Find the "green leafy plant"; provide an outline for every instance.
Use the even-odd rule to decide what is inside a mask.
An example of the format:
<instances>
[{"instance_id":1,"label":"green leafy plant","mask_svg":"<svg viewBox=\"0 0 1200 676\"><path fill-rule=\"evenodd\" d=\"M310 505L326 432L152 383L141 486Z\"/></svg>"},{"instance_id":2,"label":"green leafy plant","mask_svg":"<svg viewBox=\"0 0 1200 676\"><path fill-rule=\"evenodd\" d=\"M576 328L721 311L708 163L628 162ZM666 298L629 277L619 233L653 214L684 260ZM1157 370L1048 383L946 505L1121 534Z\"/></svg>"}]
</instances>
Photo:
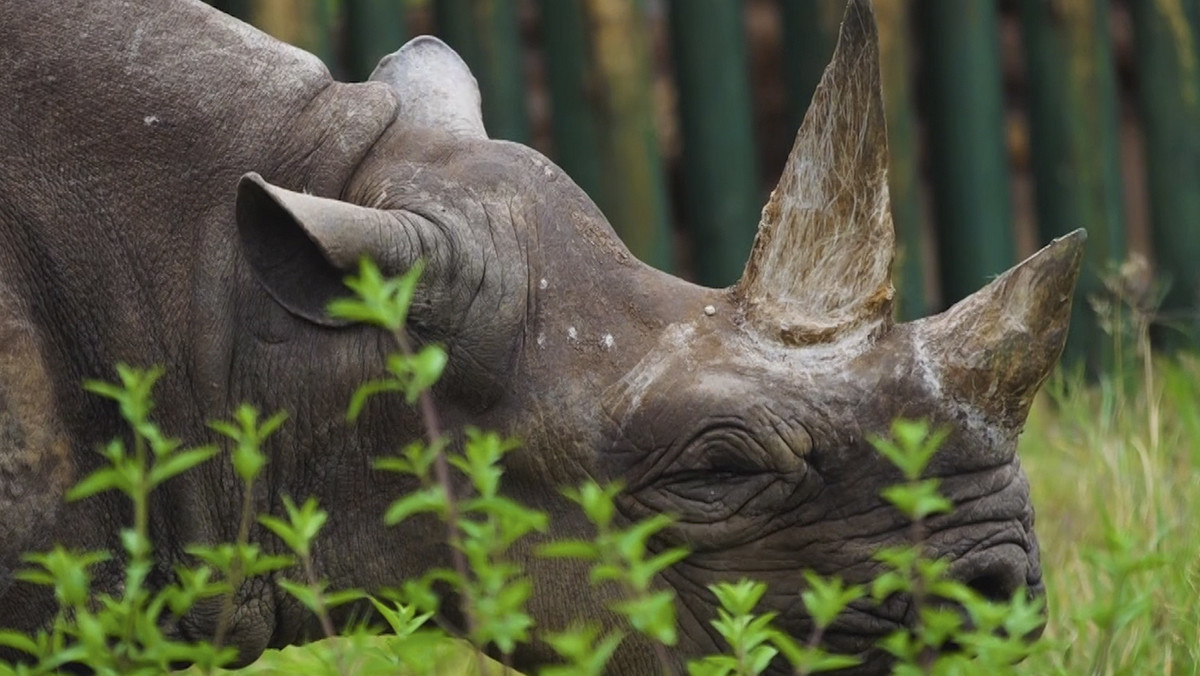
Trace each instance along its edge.
<instances>
[{"instance_id":1,"label":"green leafy plant","mask_svg":"<svg viewBox=\"0 0 1200 676\"><path fill-rule=\"evenodd\" d=\"M118 366L116 383L89 382L88 390L115 402L131 433L99 449L105 463L68 492L73 501L115 491L129 502L132 518L113 552L77 552L61 547L29 556L21 581L50 587L61 609L49 626L30 635L0 630L0 646L28 656L19 664L0 663L0 675L57 673L69 665L84 665L97 674L157 674L188 662L192 673L213 673L236 657L224 643L239 589L253 577L269 575L313 613L329 638L311 644L266 652L245 674L501 674L506 668L483 654L495 652L504 660L531 637L534 621L525 609L534 588L522 569L507 556L516 541L549 528L544 514L510 501L502 492L504 457L516 447L515 441L474 429L442 431L430 392L447 364L444 350L435 345L414 346L404 327L420 268L391 281L366 264L350 284L357 296L334 305L339 316L380 325L395 336L399 351L386 360L387 377L364 385L349 402L348 419L357 419L376 395L393 392L421 411L426 437L376 461L378 469L413 476L414 489L396 499L383 517L388 524L432 516L444 521L453 564L370 597L360 590L331 590L315 573L310 552L328 517L312 499L283 500L284 515L254 515L255 483L268 459L261 447L287 420L283 412L264 418L249 405L211 427L228 440L229 462L242 485L243 503L235 542L187 547L195 565L177 567L166 584L148 582L154 550L150 529L153 492L220 453L215 446L185 447L154 424L151 392L162 371ZM1192 639L1200 629L1200 607L1193 592L1200 583L1200 566L1194 557L1197 468L1200 464L1200 367L1187 359L1157 362L1144 350L1136 366L1144 377L1103 379L1094 387L1052 380L1053 413L1034 412L1026 443L1034 480L1074 471L1105 488L1099 492L1044 493L1036 502L1050 508L1049 526L1060 542L1077 541L1069 566L1054 560L1047 570L1082 598L1061 600L1049 639L1026 640L1045 620L1043 605L1021 593L999 604L948 576L949 564L926 553L927 521L953 507L924 473L946 436L922 422L896 421L889 435L872 442L900 471L904 481L882 494L909 522L909 544L877 553L887 572L863 587L803 572L801 598L814 627L806 637L790 637L773 626L774 614L755 611L767 587L749 579L710 585L719 607L712 625L728 645L726 653L693 660L686 667L692 676L759 674L771 663L786 659L797 675L825 672L855 665L859 657L827 653L821 641L849 604L904 594L911 598L915 623L886 637L878 646L896 658L893 674L1191 674L1200 663L1200 650ZM592 582L621 590L611 609L627 619L628 630L607 629L581 619L565 631L540 636L563 660L540 670L541 676L600 675L630 631L655 645L664 674L674 669L669 649L677 640L673 593L655 586L656 575L687 555L685 549L654 550L652 539L671 523L667 515L624 525L614 503L620 487L587 482L566 492L596 528L595 538L546 543L540 553L590 563ZM200 602L220 612L213 643L179 641L168 628ZM329 609L356 600L375 609L377 623L335 627ZM256 520L291 550L291 555L266 554L249 536ZM466 627L440 625L441 596L448 590L458 597ZM1047 464L1054 457L1048 447L1073 453L1068 470ZM1082 536L1053 530L1068 523L1086 523Z\"/></svg>"},{"instance_id":2,"label":"green leafy plant","mask_svg":"<svg viewBox=\"0 0 1200 676\"><path fill-rule=\"evenodd\" d=\"M915 613L915 625L895 631L880 642L880 646L898 660L893 672L896 676L973 674L971 673L1011 674L1015 665L1038 647L1025 639L1045 621L1041 600L1029 601L1024 590L1018 590L1009 602L996 602L985 598L966 584L949 576L949 561L928 556L925 549L925 519L951 510L954 506L938 492L938 480L920 478L944 440L947 432L931 430L925 421L895 420L890 438L872 438L872 445L901 471L906 482L885 489L881 495L911 521L909 545L881 549L875 557L889 569L872 582L871 594L879 603L896 593L909 594Z\"/></svg>"},{"instance_id":3,"label":"green leafy plant","mask_svg":"<svg viewBox=\"0 0 1200 676\"><path fill-rule=\"evenodd\" d=\"M226 588L207 566L177 569L174 582L156 590L146 583L153 565L150 532L150 494L169 480L217 455L216 447L184 448L179 441L166 436L150 418L153 407L150 392L162 373L161 369L144 370L118 365L119 383L87 382L86 389L116 402L132 433L132 450L121 440L115 440L100 450L107 462L68 491L68 500L79 500L110 490L121 492L133 505L133 525L120 530L124 576L116 590L99 591L93 588L93 567L111 560L108 552L71 552L59 546L49 552L26 557L32 567L17 574L25 582L52 587L60 608L51 626L28 638L13 632L0 632L0 644L28 653L34 661L19 668L26 673L51 673L70 663L85 664L97 674L160 674L178 662L193 662L207 669L233 660L235 651L174 639L162 628L180 617L200 599L221 594Z\"/></svg>"},{"instance_id":4,"label":"green leafy plant","mask_svg":"<svg viewBox=\"0 0 1200 676\"><path fill-rule=\"evenodd\" d=\"M514 441L489 432L466 428L461 453L448 453L449 438L443 434L429 390L440 377L447 359L443 348L430 344L414 350L405 327L407 312L421 272L419 264L397 279L384 279L373 263L363 260L359 275L346 280L356 297L336 301L329 306L331 315L380 327L391 332L400 350L386 359L389 377L364 384L353 396L347 418L355 420L371 397L385 392L403 392L407 403L419 405L426 431L426 440L410 443L399 455L378 459L375 468L415 476L421 488L394 501L384 517L391 526L420 513L431 513L445 520L454 568L436 568L406 585L399 596L430 613L436 610L438 597L433 591L434 583L446 583L460 596L467 637L481 654L494 645L507 665L518 644L528 640L533 621L525 609L533 586L521 567L506 558L505 553L520 537L547 530L547 515L519 504L500 494L503 457L518 446ZM459 470L468 482L465 492L451 475L451 468Z\"/></svg>"}]
</instances>

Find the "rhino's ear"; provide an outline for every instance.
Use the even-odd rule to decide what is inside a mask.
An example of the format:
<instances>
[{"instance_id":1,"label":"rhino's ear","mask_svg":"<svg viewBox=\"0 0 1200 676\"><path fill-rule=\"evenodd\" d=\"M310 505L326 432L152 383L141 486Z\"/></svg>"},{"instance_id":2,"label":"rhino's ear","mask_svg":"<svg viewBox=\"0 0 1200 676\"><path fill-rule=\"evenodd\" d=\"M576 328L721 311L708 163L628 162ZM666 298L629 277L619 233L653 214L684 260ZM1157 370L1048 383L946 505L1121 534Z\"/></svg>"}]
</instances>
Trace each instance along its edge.
<instances>
[{"instance_id":1,"label":"rhino's ear","mask_svg":"<svg viewBox=\"0 0 1200 676\"><path fill-rule=\"evenodd\" d=\"M927 363L937 370L943 395L971 405L986 416L1016 429L1024 422L1034 396L1057 361L1066 341L1074 288L1081 265L1086 232L1080 229L1055 241L940 315L913 323Z\"/></svg>"},{"instance_id":2,"label":"rhino's ear","mask_svg":"<svg viewBox=\"0 0 1200 676\"><path fill-rule=\"evenodd\" d=\"M330 318L325 309L330 300L349 294L342 280L356 265L363 254L377 256L381 248L378 239L389 219L388 213L339 201L287 190L270 184L256 173L249 173L240 180L237 191L236 218L244 254L255 274L272 297L293 314L325 326L344 326L347 322Z\"/></svg>"},{"instance_id":3,"label":"rhino's ear","mask_svg":"<svg viewBox=\"0 0 1200 676\"><path fill-rule=\"evenodd\" d=\"M408 42L397 51L384 57L370 76L370 80L384 82L395 91L400 103L400 118L406 124L445 131L452 134L477 138L487 138L482 118L481 97L476 80L465 63L454 50L433 36L420 36Z\"/></svg>"},{"instance_id":4,"label":"rhino's ear","mask_svg":"<svg viewBox=\"0 0 1200 676\"><path fill-rule=\"evenodd\" d=\"M875 17L869 0L850 0L846 11L835 52L816 90L778 184L765 207L747 267L736 288L746 305L748 318L770 337L795 345L829 342L853 335L871 334L889 327L892 290L890 275L894 246L887 178L888 152Z\"/></svg>"}]
</instances>

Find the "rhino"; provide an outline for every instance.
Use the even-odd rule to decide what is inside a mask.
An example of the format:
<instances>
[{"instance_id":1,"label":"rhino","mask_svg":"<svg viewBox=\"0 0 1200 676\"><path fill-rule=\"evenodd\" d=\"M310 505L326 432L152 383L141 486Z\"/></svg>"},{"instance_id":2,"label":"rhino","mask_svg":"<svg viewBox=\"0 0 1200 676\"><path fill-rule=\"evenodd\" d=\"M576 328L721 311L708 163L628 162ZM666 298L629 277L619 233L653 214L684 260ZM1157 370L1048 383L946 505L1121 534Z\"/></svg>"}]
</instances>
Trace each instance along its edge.
<instances>
[{"instance_id":1,"label":"rhino","mask_svg":"<svg viewBox=\"0 0 1200 676\"><path fill-rule=\"evenodd\" d=\"M771 584L761 609L776 612L778 626L803 639L813 628L798 599L802 568L860 583L881 572L871 553L908 537L908 524L878 493L900 477L868 444L897 417L927 419L950 434L929 468L956 509L928 521L928 546L959 579L990 598L1044 593L1029 490L1014 449L1033 397L1061 354L1084 234L1062 237L941 314L909 323L894 323L886 138L874 15L868 0L850 0L835 51L762 218L743 278L727 289L705 288L649 267L630 254L591 199L553 162L526 146L487 137L476 82L456 53L434 38L420 37L383 59L367 83L336 83L321 62L195 0L61 0L49 11L40 3L13 1L0 6L0 408L0 624L25 631L43 626L56 610L49 592L14 579L24 553L54 545L119 552L118 527L131 519L127 505L114 493L66 503L65 490L99 464L96 447L125 433L115 405L81 391L81 380L111 378L114 363L168 366L156 392L158 423L171 435L191 441L216 441L206 425L246 401L293 418L268 444L269 465L251 504L261 513L281 513L282 496L315 497L332 515L314 554L316 572L337 587L389 586L449 560L442 526L429 518L386 528L380 516L414 481L372 469L372 460L422 436L421 416L398 399L378 399L354 425L345 421L346 404L358 384L379 375L394 338L380 329L333 320L324 310L364 255L395 275L423 260L424 272L405 330L414 345L442 344L449 362L431 397L448 430L473 425L519 436L524 446L504 460L507 494L551 515L553 537L587 537L591 525L557 489L590 478L624 483L616 505L623 520L671 513L677 522L654 537L654 548L685 545L693 552L656 580L676 592L681 639L673 660L718 651L710 582L744 576ZM169 580L188 543L234 541L243 494L229 463L210 462L153 495L151 531L156 545L155 585ZM266 649L305 640L314 629L309 614L271 584L255 581L238 588L228 639L245 663ZM531 611L540 629L560 629L579 614L604 619L612 590L588 585L586 570L518 547L514 554L536 581ZM872 643L912 618L904 599L879 605L854 605L826 633L831 648L865 656L858 673L879 673L887 664ZM652 674L658 664L651 647L628 640L610 667L613 674ZM201 605L170 629L184 639L213 636L216 607ZM114 591L122 579L119 563L97 569L99 588ZM516 654L518 667L547 658L537 642ZM281 546L268 533L254 533L266 549Z\"/></svg>"}]
</instances>

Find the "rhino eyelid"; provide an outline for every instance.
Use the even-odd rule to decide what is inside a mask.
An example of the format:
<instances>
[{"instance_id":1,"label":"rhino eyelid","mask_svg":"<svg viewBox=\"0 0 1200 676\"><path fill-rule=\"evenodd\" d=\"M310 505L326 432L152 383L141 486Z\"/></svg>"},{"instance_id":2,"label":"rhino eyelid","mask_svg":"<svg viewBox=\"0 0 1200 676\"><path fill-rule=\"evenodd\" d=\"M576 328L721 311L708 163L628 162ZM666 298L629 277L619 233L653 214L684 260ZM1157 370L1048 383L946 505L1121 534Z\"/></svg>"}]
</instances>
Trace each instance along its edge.
<instances>
[{"instance_id":1,"label":"rhino eyelid","mask_svg":"<svg viewBox=\"0 0 1200 676\"><path fill-rule=\"evenodd\" d=\"M710 468L686 469L668 473L662 477L661 482L667 484L677 484L695 481L707 481L717 478L723 478L735 480L760 476L769 472L765 470L757 471L742 467L726 466L719 466Z\"/></svg>"}]
</instances>

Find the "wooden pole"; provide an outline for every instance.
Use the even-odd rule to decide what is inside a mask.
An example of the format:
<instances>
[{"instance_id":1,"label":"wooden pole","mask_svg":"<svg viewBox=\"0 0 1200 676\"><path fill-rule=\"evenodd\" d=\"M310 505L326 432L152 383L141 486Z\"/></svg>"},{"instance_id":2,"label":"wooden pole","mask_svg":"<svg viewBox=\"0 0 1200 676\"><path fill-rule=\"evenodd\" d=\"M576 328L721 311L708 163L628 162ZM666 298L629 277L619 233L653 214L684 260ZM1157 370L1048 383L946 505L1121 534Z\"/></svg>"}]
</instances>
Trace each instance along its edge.
<instances>
[{"instance_id":1,"label":"wooden pole","mask_svg":"<svg viewBox=\"0 0 1200 676\"><path fill-rule=\"evenodd\" d=\"M369 77L381 58L401 47L407 36L405 16L406 0L343 0L342 4L345 20L345 51L348 74L354 80L361 81Z\"/></svg>"},{"instance_id":2,"label":"wooden pole","mask_svg":"<svg viewBox=\"0 0 1200 676\"><path fill-rule=\"evenodd\" d=\"M1138 98L1145 132L1145 148L1151 216L1152 236L1159 273L1171 283L1162 308L1165 316L1178 331L1167 331L1163 337L1172 345L1196 345L1200 340L1200 322L1197 318L1197 299L1200 292L1200 196L1200 60L1197 42L1200 37L1200 8L1194 0L1156 0L1130 3L1135 34L1136 62L1139 83Z\"/></svg>"},{"instance_id":3,"label":"wooden pole","mask_svg":"<svg viewBox=\"0 0 1200 676\"><path fill-rule=\"evenodd\" d=\"M916 6L921 34L925 105L940 265L944 302L952 303L970 294L1015 262L1015 246L1011 223L1011 193L1002 101L997 9L993 0L919 0Z\"/></svg>"},{"instance_id":4,"label":"wooden pole","mask_svg":"<svg viewBox=\"0 0 1200 676\"><path fill-rule=\"evenodd\" d=\"M880 39L880 53L890 156L889 177L893 219L896 232L897 250L893 276L897 292L896 313L901 320L910 320L926 316L931 309L928 300L925 266L924 241L926 216L921 194L919 138L914 106L909 0L875 0Z\"/></svg>"},{"instance_id":5,"label":"wooden pole","mask_svg":"<svg viewBox=\"0 0 1200 676\"><path fill-rule=\"evenodd\" d=\"M829 63L836 41L841 18L846 6L845 0L780 0L780 7L783 35L784 74L788 90L788 110L791 126L798 129L825 68Z\"/></svg>"},{"instance_id":6,"label":"wooden pole","mask_svg":"<svg viewBox=\"0 0 1200 676\"><path fill-rule=\"evenodd\" d=\"M1089 231L1084 269L1079 279L1065 358L1070 362L1084 360L1093 371L1111 365L1112 341L1106 340L1087 299L1103 290L1101 276L1110 262L1123 260L1126 251L1117 125L1115 74L1109 30L1109 0L1080 0L1050 5L1042 0L1021 0L1020 8L1030 89L1030 122L1038 229L1042 243L1082 227Z\"/></svg>"},{"instance_id":7,"label":"wooden pole","mask_svg":"<svg viewBox=\"0 0 1200 676\"><path fill-rule=\"evenodd\" d=\"M693 238L695 271L699 282L712 287L725 287L741 277L754 238L761 209L756 165L743 9L741 0L673 0L669 16L683 140L683 174L686 201L682 218Z\"/></svg>"},{"instance_id":8,"label":"wooden pole","mask_svg":"<svg viewBox=\"0 0 1200 676\"><path fill-rule=\"evenodd\" d=\"M461 55L473 71L480 87L485 124L490 137L528 143L529 131L525 102L524 72L515 0L438 0L434 6L439 32L444 40Z\"/></svg>"},{"instance_id":9,"label":"wooden pole","mask_svg":"<svg viewBox=\"0 0 1200 676\"><path fill-rule=\"evenodd\" d=\"M673 266L669 208L657 139L647 21L642 3L636 0L583 0L589 29L591 80L596 87L597 115L605 196L603 202L609 220L635 256L659 269L670 270Z\"/></svg>"},{"instance_id":10,"label":"wooden pole","mask_svg":"<svg viewBox=\"0 0 1200 676\"><path fill-rule=\"evenodd\" d=\"M250 3L250 19L253 24L274 37L312 52L328 65L331 71L337 71L337 63L333 60L332 38L332 16L328 4L322 0L254 0Z\"/></svg>"},{"instance_id":11,"label":"wooden pole","mask_svg":"<svg viewBox=\"0 0 1200 676\"><path fill-rule=\"evenodd\" d=\"M601 178L600 143L595 110L596 88L590 84L588 30L582 0L541 0L540 6L543 29L548 85L552 108L551 123L555 155L554 159L591 198L607 211Z\"/></svg>"},{"instance_id":12,"label":"wooden pole","mask_svg":"<svg viewBox=\"0 0 1200 676\"><path fill-rule=\"evenodd\" d=\"M249 21L251 14L250 8L251 0L208 0L208 3L217 9L245 21Z\"/></svg>"}]
</instances>

